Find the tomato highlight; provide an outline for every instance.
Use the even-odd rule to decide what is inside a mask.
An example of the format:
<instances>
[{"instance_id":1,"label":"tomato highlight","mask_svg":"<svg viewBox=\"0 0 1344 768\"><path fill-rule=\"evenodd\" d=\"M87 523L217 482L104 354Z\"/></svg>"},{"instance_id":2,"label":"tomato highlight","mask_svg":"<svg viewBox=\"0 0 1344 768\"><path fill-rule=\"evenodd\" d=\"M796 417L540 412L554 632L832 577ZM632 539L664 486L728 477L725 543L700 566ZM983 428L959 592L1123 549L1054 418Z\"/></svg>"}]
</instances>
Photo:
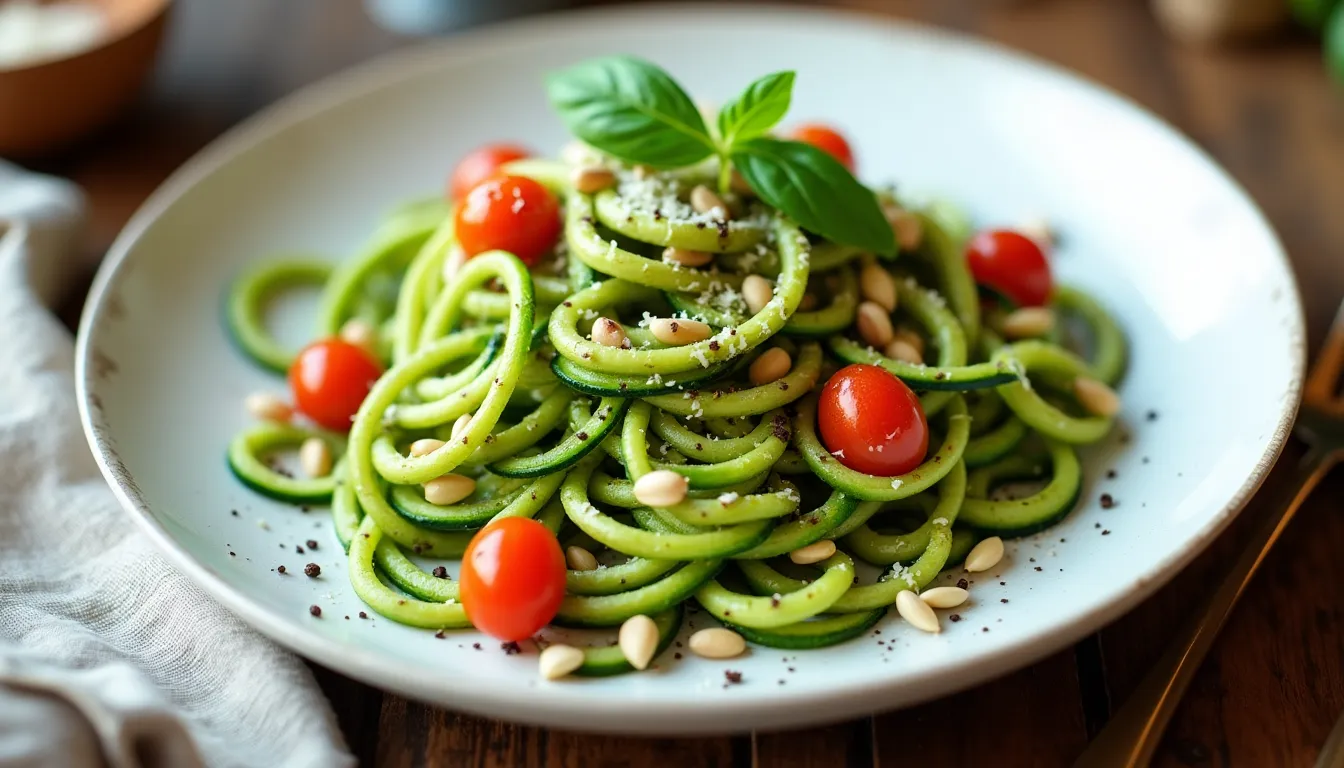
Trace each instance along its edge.
<instances>
[{"instance_id":1,"label":"tomato highlight","mask_svg":"<svg viewBox=\"0 0 1344 768\"><path fill-rule=\"evenodd\" d=\"M896 376L877 366L853 363L834 374L823 387L818 404L819 431L824 445L844 466L863 473L886 477L905 474L921 464L928 450L929 432L926 418L918 398L910 388Z\"/></svg>"},{"instance_id":2,"label":"tomato highlight","mask_svg":"<svg viewBox=\"0 0 1344 768\"><path fill-rule=\"evenodd\" d=\"M517 145L501 143L486 145L470 152L461 159L450 176L448 191L452 200L461 201L471 190L487 180L502 174L502 166L511 161L528 158L533 154L525 148Z\"/></svg>"},{"instance_id":3,"label":"tomato highlight","mask_svg":"<svg viewBox=\"0 0 1344 768\"><path fill-rule=\"evenodd\" d=\"M512 253L529 266L533 266L553 247L562 229L559 203L553 194L534 179L518 176L504 176L487 180L469 191L457 207L455 225L458 242L469 257L490 250L503 250Z\"/></svg>"},{"instance_id":4,"label":"tomato highlight","mask_svg":"<svg viewBox=\"0 0 1344 768\"><path fill-rule=\"evenodd\" d=\"M966 254L968 265L976 282L1004 296L1019 306L1042 306L1048 303L1053 287L1050 268L1044 252L1036 241L1013 230L985 230L975 235L967 245Z\"/></svg>"},{"instance_id":5,"label":"tomato highlight","mask_svg":"<svg viewBox=\"0 0 1344 768\"><path fill-rule=\"evenodd\" d=\"M493 521L473 537L464 554L459 577L460 598L468 617L476 628L505 642L518 641L531 637L554 618L564 597L566 565L558 540L543 524L529 518L511 517Z\"/></svg>"},{"instance_id":6,"label":"tomato highlight","mask_svg":"<svg viewBox=\"0 0 1344 768\"><path fill-rule=\"evenodd\" d=\"M373 385L382 374L382 367L364 349L337 338L331 338L315 342L302 350L296 357L289 370L288 377L296 408L314 422L332 431L348 432L352 419Z\"/></svg>"}]
</instances>

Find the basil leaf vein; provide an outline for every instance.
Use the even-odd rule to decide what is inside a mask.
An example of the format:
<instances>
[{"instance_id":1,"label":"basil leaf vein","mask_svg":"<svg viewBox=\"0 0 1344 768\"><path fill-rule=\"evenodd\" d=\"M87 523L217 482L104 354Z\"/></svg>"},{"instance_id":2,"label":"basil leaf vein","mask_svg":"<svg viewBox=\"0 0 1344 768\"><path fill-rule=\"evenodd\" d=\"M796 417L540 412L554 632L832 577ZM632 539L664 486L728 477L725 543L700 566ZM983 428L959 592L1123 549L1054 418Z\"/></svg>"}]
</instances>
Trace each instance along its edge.
<instances>
[{"instance_id":1,"label":"basil leaf vein","mask_svg":"<svg viewBox=\"0 0 1344 768\"><path fill-rule=\"evenodd\" d=\"M590 60L554 74L547 79L547 90L551 101L572 133L595 148L628 162L645 164L660 168L684 167L700 161L717 150L693 101L670 75L652 63L628 56L614 56Z\"/></svg>"},{"instance_id":2,"label":"basil leaf vein","mask_svg":"<svg viewBox=\"0 0 1344 768\"><path fill-rule=\"evenodd\" d=\"M717 121L719 133L724 143L730 147L735 143L763 135L780 121L789 108L795 73L791 71L783 71L766 75L753 82L737 97L723 106L719 111Z\"/></svg>"},{"instance_id":3,"label":"basil leaf vein","mask_svg":"<svg viewBox=\"0 0 1344 768\"><path fill-rule=\"evenodd\" d=\"M731 156L732 162L762 199L792 218L802 227L835 242L856 246L883 255L893 255L896 250L893 232L873 193L859 182L835 159L820 149L801 142L756 138L734 145Z\"/></svg>"}]
</instances>

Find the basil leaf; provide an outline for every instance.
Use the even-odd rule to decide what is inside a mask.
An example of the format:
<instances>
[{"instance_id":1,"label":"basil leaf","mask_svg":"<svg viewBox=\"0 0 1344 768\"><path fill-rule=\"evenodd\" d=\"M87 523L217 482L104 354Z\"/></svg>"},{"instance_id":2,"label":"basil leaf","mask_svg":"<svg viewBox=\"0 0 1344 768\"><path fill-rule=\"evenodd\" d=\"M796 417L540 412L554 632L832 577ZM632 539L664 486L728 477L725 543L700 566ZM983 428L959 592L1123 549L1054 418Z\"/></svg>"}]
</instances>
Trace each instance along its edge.
<instances>
[{"instance_id":1,"label":"basil leaf","mask_svg":"<svg viewBox=\"0 0 1344 768\"><path fill-rule=\"evenodd\" d=\"M791 71L783 71L764 76L751 83L736 99L724 105L719 112L717 121L719 134L725 144L730 147L734 143L763 135L781 120L790 105L795 73Z\"/></svg>"},{"instance_id":2,"label":"basil leaf","mask_svg":"<svg viewBox=\"0 0 1344 768\"><path fill-rule=\"evenodd\" d=\"M701 161L717 149L699 112L688 95L666 72L651 63L631 57L615 56L590 60L551 75L547 78L547 90L551 101L572 133L595 148L628 162L645 164L660 168L682 167Z\"/></svg>"},{"instance_id":3,"label":"basil leaf","mask_svg":"<svg viewBox=\"0 0 1344 768\"><path fill-rule=\"evenodd\" d=\"M732 148L731 160L753 189L763 200L791 217L802 227L839 243L856 246L883 255L891 255L897 252L893 232L873 193L859 182L836 160L827 153L808 144L755 137Z\"/></svg>"}]
</instances>

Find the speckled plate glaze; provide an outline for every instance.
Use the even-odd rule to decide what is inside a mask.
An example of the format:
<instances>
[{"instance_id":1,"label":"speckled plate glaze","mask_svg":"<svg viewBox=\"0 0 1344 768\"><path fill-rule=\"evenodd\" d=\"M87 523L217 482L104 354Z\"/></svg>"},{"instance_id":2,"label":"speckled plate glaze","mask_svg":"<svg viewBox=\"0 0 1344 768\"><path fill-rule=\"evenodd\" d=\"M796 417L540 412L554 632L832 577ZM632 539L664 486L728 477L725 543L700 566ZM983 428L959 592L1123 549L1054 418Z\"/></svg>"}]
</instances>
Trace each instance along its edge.
<instances>
[{"instance_id":1,"label":"speckled plate glaze","mask_svg":"<svg viewBox=\"0 0 1344 768\"><path fill-rule=\"evenodd\" d=\"M182 572L256 628L299 653L374 685L457 709L558 727L644 733L718 732L819 722L914 703L964 688L1037 660L1118 617L1171 577L1221 530L1259 485L1285 440L1298 400L1303 364L1303 326L1297 293L1277 237L1242 190L1191 142L1127 101L1059 70L1002 49L932 30L865 17L785 9L667 8L570 13L504 25L384 59L309 89L250 120L190 161L148 201L116 242L96 282L81 328L79 389L88 438L104 473L126 508ZM566 139L543 94L542 73L596 53L635 51L669 68L700 98L724 100L755 75L787 67L799 71L793 119L826 118L851 133L864 175L962 200L982 223L1011 223L1046 214L1064 238L1054 262L1062 278L1089 288L1113 308L1134 341L1122 425L1110 441L1086 450L1087 485L1077 512L1044 534L1010 543L1004 562L974 580L971 600L939 635L922 634L890 615L872 635L833 649L791 653L760 649L727 663L665 655L651 673L593 680L539 681L534 650L512 656L473 632L439 638L377 618L363 620L327 516L267 502L236 483L224 465L225 444L247 421L239 404L247 392L280 386L233 351L219 320L220 295L239 268L280 250L348 254L368 236L380 214L402 199L438 189L456 157L481 142L510 138L553 153ZM281 318L291 339L309 327L300 307ZM322 566L320 579L295 574L309 560ZM741 672L741 684L725 685L727 669Z\"/></svg>"}]
</instances>

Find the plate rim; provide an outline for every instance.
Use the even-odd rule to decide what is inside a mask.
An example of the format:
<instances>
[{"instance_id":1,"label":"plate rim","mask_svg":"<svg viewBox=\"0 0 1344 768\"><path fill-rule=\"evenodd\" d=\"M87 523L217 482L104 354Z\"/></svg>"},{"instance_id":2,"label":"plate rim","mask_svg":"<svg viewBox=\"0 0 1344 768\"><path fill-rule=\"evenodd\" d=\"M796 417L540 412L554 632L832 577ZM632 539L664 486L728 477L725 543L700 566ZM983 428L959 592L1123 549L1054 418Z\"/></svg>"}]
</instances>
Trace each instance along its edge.
<instances>
[{"instance_id":1,"label":"plate rim","mask_svg":"<svg viewBox=\"0 0 1344 768\"><path fill-rule=\"evenodd\" d=\"M414 674L415 666L382 652L331 643L259 605L193 557L154 516L97 417L94 340L117 278L141 237L180 197L253 145L340 102L425 73L498 39L524 37L594 20L631 23L688 11L684 5L658 4L566 10L505 21L394 50L316 80L273 102L216 137L170 174L137 209L108 249L89 291L78 328L75 365L76 395L82 428L98 468L120 504L175 568L243 621L283 647L365 683L434 704L526 723L591 731L653 734L732 733L752 728L818 724L946 696L1034 663L1122 616L1171 580L1222 532L1261 487L1286 444L1299 406L1306 369L1305 313L1296 276L1276 230L1247 190L1211 155L1175 126L1124 94L1034 54L990 40L913 21L849 9L727 3L693 7L697 17L769 13L773 20L802 25L809 21L883 28L932 37L956 47L977 49L1031 64L1039 73L1081 85L1160 127L1186 150L1203 160L1224 184L1245 200L1269 239L1285 277L1292 324L1287 330L1294 366L1278 419L1253 469L1227 501L1182 548L1135 577L1119 597L1061 621L1062 626L999 645L943 676L916 675L896 681L881 679L820 692L796 693L750 703L724 697L687 703L625 699L577 712L566 709L561 697L528 701L520 708L517 693L450 687ZM656 727L649 727L649 715L671 714Z\"/></svg>"}]
</instances>

